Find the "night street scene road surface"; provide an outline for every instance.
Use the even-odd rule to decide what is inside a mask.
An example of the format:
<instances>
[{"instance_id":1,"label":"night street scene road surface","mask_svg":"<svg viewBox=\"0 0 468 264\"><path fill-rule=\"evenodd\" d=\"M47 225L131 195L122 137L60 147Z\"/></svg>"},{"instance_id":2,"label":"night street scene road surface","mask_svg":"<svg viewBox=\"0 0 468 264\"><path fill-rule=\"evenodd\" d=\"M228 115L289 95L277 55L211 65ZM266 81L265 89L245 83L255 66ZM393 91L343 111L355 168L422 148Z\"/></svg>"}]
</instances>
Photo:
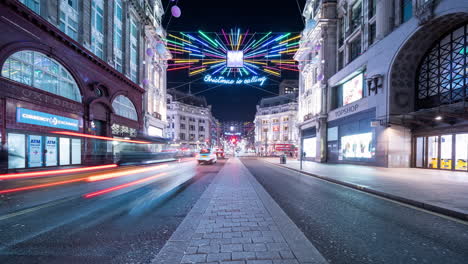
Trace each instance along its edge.
<instances>
[{"instance_id":1,"label":"night street scene road surface","mask_svg":"<svg viewBox=\"0 0 468 264\"><path fill-rule=\"evenodd\" d=\"M454 0L290 0L286 1L144 0L0 0L0 264L378 264L467 264L468 257L468 1Z\"/></svg>"}]
</instances>

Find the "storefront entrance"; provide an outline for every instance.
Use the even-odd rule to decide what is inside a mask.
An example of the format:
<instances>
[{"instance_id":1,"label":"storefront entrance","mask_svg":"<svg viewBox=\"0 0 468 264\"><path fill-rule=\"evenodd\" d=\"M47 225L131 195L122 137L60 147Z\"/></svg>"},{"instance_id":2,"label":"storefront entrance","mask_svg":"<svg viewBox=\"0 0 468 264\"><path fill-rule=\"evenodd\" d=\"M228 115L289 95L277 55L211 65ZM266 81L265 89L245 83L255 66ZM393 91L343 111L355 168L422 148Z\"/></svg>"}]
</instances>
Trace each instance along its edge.
<instances>
[{"instance_id":1,"label":"storefront entrance","mask_svg":"<svg viewBox=\"0 0 468 264\"><path fill-rule=\"evenodd\" d=\"M459 134L451 134L431 136L417 137L415 139L415 167L420 168L426 168L447 170L468 171L467 165L468 159L468 133L461 133Z\"/></svg>"}]
</instances>

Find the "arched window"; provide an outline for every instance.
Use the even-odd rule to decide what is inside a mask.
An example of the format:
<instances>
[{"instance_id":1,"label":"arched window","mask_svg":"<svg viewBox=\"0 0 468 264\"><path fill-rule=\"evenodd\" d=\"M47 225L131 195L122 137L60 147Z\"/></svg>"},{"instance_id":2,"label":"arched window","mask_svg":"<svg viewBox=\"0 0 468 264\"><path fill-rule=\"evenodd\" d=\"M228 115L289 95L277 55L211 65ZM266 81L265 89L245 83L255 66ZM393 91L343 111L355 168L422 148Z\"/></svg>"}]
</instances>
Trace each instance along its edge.
<instances>
[{"instance_id":1,"label":"arched window","mask_svg":"<svg viewBox=\"0 0 468 264\"><path fill-rule=\"evenodd\" d=\"M112 103L112 106L116 114L123 117L133 120L138 120L137 113L137 112L134 105L133 104L130 100L130 99L122 95L120 95L116 97Z\"/></svg>"},{"instance_id":2,"label":"arched window","mask_svg":"<svg viewBox=\"0 0 468 264\"><path fill-rule=\"evenodd\" d=\"M446 104L451 104L468 99L468 77L466 77L468 73L468 48L465 41L468 37L468 24L457 29L446 36L432 48L422 61L418 74L418 78L416 102L418 109L431 108Z\"/></svg>"},{"instance_id":3,"label":"arched window","mask_svg":"<svg viewBox=\"0 0 468 264\"><path fill-rule=\"evenodd\" d=\"M71 74L61 64L41 53L33 51L22 51L14 53L5 62L2 69L2 76L7 78L48 92L53 93L78 102L81 102L81 97L79 89Z\"/></svg>"}]
</instances>

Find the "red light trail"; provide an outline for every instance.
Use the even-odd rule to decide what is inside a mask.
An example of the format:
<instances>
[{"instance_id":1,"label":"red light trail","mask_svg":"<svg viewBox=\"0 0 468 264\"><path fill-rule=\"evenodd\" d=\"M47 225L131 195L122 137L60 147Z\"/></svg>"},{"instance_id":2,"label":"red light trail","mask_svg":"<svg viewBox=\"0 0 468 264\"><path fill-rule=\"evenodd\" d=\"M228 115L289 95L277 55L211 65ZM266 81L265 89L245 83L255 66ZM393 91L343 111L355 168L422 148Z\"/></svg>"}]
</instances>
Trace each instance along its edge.
<instances>
[{"instance_id":1,"label":"red light trail","mask_svg":"<svg viewBox=\"0 0 468 264\"><path fill-rule=\"evenodd\" d=\"M111 141L125 142L130 143L144 144L148 144L151 142L144 141L132 140L128 139L112 138L110 137L98 136L87 134L73 132L61 131L53 131L55 132L51 132L51 133L64 135L80 137L89 138L106 140Z\"/></svg>"},{"instance_id":2,"label":"red light trail","mask_svg":"<svg viewBox=\"0 0 468 264\"><path fill-rule=\"evenodd\" d=\"M86 198L90 198L94 197L118 190L136 185L155 179L167 174L168 173L161 173L156 175L142 179L119 185L109 188L94 192L93 192L82 196Z\"/></svg>"},{"instance_id":3,"label":"red light trail","mask_svg":"<svg viewBox=\"0 0 468 264\"><path fill-rule=\"evenodd\" d=\"M25 178L48 176L62 174L70 173L83 172L102 169L115 168L119 166L116 164L109 164L107 165L93 166L89 167L79 168L68 169L56 170L41 171L35 172L26 172L22 173L6 174L0 174L0 180L7 180Z\"/></svg>"}]
</instances>

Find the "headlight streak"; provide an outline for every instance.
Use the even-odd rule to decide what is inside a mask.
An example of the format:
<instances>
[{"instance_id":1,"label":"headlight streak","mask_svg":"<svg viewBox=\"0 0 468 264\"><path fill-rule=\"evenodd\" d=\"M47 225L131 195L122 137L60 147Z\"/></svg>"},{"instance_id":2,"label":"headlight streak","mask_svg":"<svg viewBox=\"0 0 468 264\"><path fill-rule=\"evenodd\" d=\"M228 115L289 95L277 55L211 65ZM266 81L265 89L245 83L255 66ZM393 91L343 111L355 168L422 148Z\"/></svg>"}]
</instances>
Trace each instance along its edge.
<instances>
[{"instance_id":1,"label":"headlight streak","mask_svg":"<svg viewBox=\"0 0 468 264\"><path fill-rule=\"evenodd\" d=\"M162 176L167 175L167 173L160 173L149 177L138 180L123 184L119 185L109 188L94 192L83 195L84 198L91 198L122 189L129 187L147 182L158 178Z\"/></svg>"}]
</instances>

